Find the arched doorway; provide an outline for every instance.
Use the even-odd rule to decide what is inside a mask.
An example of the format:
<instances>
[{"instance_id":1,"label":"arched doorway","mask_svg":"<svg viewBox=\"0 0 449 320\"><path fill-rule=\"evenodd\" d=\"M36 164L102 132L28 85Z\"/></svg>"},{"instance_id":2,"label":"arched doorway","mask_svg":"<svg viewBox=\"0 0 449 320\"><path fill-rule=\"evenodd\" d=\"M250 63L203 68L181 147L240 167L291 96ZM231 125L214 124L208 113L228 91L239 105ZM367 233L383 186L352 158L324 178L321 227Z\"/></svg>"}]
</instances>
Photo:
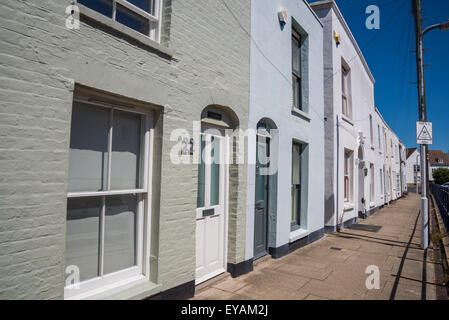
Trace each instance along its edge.
<instances>
[{"instance_id":1,"label":"arched doorway","mask_svg":"<svg viewBox=\"0 0 449 320\"><path fill-rule=\"evenodd\" d=\"M203 282L226 271L227 265L227 227L229 211L229 189L233 182L229 174L229 164L227 160L232 146L229 131L239 126L235 116L228 108L217 106L209 106L202 111L201 118L201 129L198 146L199 155L198 172L198 187L196 217L196 284Z\"/></svg>"},{"instance_id":2,"label":"arched doorway","mask_svg":"<svg viewBox=\"0 0 449 320\"><path fill-rule=\"evenodd\" d=\"M274 242L274 234L276 218L277 161L276 156L276 129L273 123L267 119L262 119L257 126L256 146L255 187L254 226L254 260L267 255L270 242Z\"/></svg>"}]
</instances>

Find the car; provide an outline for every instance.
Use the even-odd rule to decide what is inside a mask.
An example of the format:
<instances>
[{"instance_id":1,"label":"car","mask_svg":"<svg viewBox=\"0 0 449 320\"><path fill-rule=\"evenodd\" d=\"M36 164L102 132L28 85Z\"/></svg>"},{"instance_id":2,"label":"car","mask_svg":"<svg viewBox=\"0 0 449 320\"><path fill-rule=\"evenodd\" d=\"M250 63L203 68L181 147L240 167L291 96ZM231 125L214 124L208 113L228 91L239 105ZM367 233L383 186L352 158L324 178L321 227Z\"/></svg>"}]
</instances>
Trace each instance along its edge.
<instances>
[{"instance_id":1,"label":"car","mask_svg":"<svg viewBox=\"0 0 449 320\"><path fill-rule=\"evenodd\" d=\"M442 183L441 187L447 190L449 190L449 182L447 182L443 184Z\"/></svg>"}]
</instances>

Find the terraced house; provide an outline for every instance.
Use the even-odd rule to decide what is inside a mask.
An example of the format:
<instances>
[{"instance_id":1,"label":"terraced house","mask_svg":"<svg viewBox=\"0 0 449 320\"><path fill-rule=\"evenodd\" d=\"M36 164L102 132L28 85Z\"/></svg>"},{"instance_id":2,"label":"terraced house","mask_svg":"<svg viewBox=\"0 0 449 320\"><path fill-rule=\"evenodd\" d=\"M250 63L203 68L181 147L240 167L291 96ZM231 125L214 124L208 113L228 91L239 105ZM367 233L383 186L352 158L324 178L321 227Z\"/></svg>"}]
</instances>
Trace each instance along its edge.
<instances>
[{"instance_id":1,"label":"terraced house","mask_svg":"<svg viewBox=\"0 0 449 320\"><path fill-rule=\"evenodd\" d=\"M249 53L250 1L79 0L74 8L72 1L28 0L24 1L2 1L0 5L1 26L0 41L2 84L0 89L1 169L0 298L65 299L110 298L181 298L193 295L195 283L231 268L245 260L246 165L228 164L216 160L226 156L235 143L225 144L234 130L246 129L248 122L249 90ZM179 164L171 160L171 150L182 142L180 156L185 163ZM192 138L180 141L170 136L175 129L184 129ZM207 164L198 164L193 157L201 149L207 149ZM214 134L202 133L207 127L216 129ZM194 121L199 130L194 138Z\"/></svg>"},{"instance_id":2,"label":"terraced house","mask_svg":"<svg viewBox=\"0 0 449 320\"><path fill-rule=\"evenodd\" d=\"M324 26L323 44L325 125L325 208L324 223L326 231L332 231L357 222L359 217L366 217L390 201L396 199L402 195L397 178L400 177L399 140L384 121L374 103L374 87L375 81L364 56L335 1L331 0L311 2L312 7L321 20Z\"/></svg>"},{"instance_id":3,"label":"terraced house","mask_svg":"<svg viewBox=\"0 0 449 320\"><path fill-rule=\"evenodd\" d=\"M323 74L323 28L320 21L306 1L291 0L283 1L253 0L251 4L252 19L251 26L251 79L249 125L257 134L253 153L257 154L257 164L250 163L248 170L246 225L246 259L256 259L268 254L276 259L323 236L324 187L324 133ZM266 158L270 161L260 161Z\"/></svg>"}]
</instances>

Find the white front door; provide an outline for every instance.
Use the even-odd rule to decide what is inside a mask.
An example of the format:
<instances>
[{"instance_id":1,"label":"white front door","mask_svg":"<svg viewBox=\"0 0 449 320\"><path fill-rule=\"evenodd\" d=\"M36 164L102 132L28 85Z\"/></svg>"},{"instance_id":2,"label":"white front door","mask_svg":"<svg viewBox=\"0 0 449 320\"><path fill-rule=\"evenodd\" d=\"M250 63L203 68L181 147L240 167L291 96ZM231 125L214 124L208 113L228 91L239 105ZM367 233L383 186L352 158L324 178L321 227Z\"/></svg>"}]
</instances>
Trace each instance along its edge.
<instances>
[{"instance_id":1,"label":"white front door","mask_svg":"<svg viewBox=\"0 0 449 320\"><path fill-rule=\"evenodd\" d=\"M226 234L225 230L226 220L226 209L225 205L227 178L227 168L225 161L227 154L227 145L225 136L205 133L201 133L200 149L200 163L198 167L198 192L196 216L196 283L198 284L226 271L226 249Z\"/></svg>"}]
</instances>

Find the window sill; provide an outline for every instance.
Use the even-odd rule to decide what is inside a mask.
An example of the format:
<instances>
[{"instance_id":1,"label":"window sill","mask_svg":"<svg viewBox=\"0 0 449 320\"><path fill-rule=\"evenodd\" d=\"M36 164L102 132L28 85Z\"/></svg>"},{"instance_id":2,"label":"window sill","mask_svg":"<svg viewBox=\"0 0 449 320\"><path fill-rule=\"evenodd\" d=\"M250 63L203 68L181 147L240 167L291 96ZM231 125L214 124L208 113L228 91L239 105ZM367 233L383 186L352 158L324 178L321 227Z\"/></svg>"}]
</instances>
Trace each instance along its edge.
<instances>
[{"instance_id":1,"label":"window sill","mask_svg":"<svg viewBox=\"0 0 449 320\"><path fill-rule=\"evenodd\" d=\"M355 207L356 206L352 203L346 202L345 201L343 210L346 211L350 211L354 209Z\"/></svg>"},{"instance_id":2,"label":"window sill","mask_svg":"<svg viewBox=\"0 0 449 320\"><path fill-rule=\"evenodd\" d=\"M130 38L147 47L160 53L171 59L173 56L172 50L164 46L144 35L132 29L97 12L83 5L78 3L77 5L80 10L80 15L86 18L102 25L106 27L122 34Z\"/></svg>"},{"instance_id":3,"label":"window sill","mask_svg":"<svg viewBox=\"0 0 449 320\"><path fill-rule=\"evenodd\" d=\"M312 119L309 114L295 107L292 107L292 114L293 114L302 118L305 120L310 122Z\"/></svg>"},{"instance_id":4,"label":"window sill","mask_svg":"<svg viewBox=\"0 0 449 320\"><path fill-rule=\"evenodd\" d=\"M296 241L309 235L310 233L311 232L305 229L301 229L301 228L294 231L290 232L289 241L291 243Z\"/></svg>"},{"instance_id":5,"label":"window sill","mask_svg":"<svg viewBox=\"0 0 449 320\"><path fill-rule=\"evenodd\" d=\"M160 292L161 292L162 286L161 284L156 284L149 281L140 284L123 291L107 297L106 300L140 300L150 296L152 296Z\"/></svg>"},{"instance_id":6,"label":"window sill","mask_svg":"<svg viewBox=\"0 0 449 320\"><path fill-rule=\"evenodd\" d=\"M354 124L351 119L350 119L346 116L342 114L342 119L346 122L352 126L354 126Z\"/></svg>"},{"instance_id":7,"label":"window sill","mask_svg":"<svg viewBox=\"0 0 449 320\"><path fill-rule=\"evenodd\" d=\"M64 299L69 300L95 300L108 299L112 297L117 297L123 293L132 290L137 287L149 283L155 287L158 285L150 283L144 275L140 275L133 277L115 282L108 285L104 286L76 295Z\"/></svg>"}]
</instances>

